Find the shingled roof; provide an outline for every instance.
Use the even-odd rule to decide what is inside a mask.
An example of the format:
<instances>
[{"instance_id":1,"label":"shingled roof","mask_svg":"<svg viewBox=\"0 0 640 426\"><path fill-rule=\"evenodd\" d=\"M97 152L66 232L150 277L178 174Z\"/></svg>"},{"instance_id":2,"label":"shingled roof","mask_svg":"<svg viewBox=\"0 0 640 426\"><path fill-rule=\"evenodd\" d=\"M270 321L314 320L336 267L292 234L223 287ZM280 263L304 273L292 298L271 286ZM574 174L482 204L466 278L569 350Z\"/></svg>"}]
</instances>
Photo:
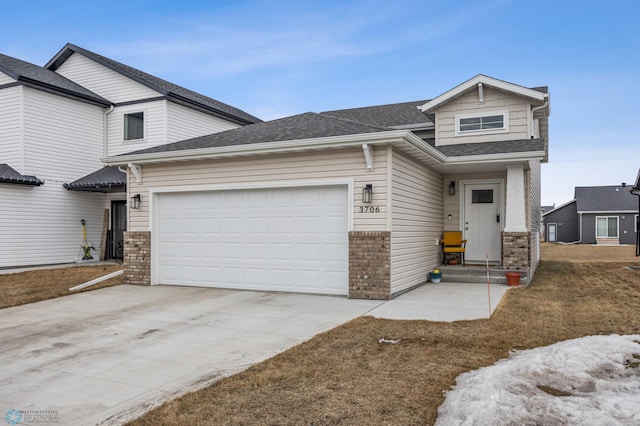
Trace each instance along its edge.
<instances>
[{"instance_id":1,"label":"shingled roof","mask_svg":"<svg viewBox=\"0 0 640 426\"><path fill-rule=\"evenodd\" d=\"M261 122L260 119L237 108L185 88L103 56L69 43L44 66L48 69L54 71L58 69L73 53L77 52L112 70L117 72L143 85L152 89L169 98L199 107L241 124L249 124Z\"/></svg>"},{"instance_id":2,"label":"shingled roof","mask_svg":"<svg viewBox=\"0 0 640 426\"><path fill-rule=\"evenodd\" d=\"M106 166L79 179L70 183L66 183L62 186L69 190L95 192L111 193L112 192L124 192L126 185L126 174L120 171L117 167L111 166Z\"/></svg>"},{"instance_id":3,"label":"shingled roof","mask_svg":"<svg viewBox=\"0 0 640 426\"><path fill-rule=\"evenodd\" d=\"M626 187L618 186L597 186L593 187L575 187L575 197L577 204L577 212L610 212L637 211L638 207L638 200L631 192L631 188L627 186Z\"/></svg>"},{"instance_id":4,"label":"shingled roof","mask_svg":"<svg viewBox=\"0 0 640 426\"><path fill-rule=\"evenodd\" d=\"M392 128L406 127L410 126L419 125L427 127L434 124L426 115L419 111L418 107L428 101L424 100L419 101L391 104L366 107L322 112L321 114L377 126L384 126Z\"/></svg>"},{"instance_id":5,"label":"shingled roof","mask_svg":"<svg viewBox=\"0 0 640 426\"><path fill-rule=\"evenodd\" d=\"M65 95L70 96L101 105L108 106L110 102L80 85L68 79L63 76L48 69L6 55L0 54L0 72L1 72L16 80L16 84L22 84L31 86Z\"/></svg>"},{"instance_id":6,"label":"shingled roof","mask_svg":"<svg viewBox=\"0 0 640 426\"><path fill-rule=\"evenodd\" d=\"M302 114L252 125L177 142L128 153L123 155L153 153L241 145L328 137L388 131L388 128L364 124L316 113L309 112Z\"/></svg>"},{"instance_id":7,"label":"shingled roof","mask_svg":"<svg viewBox=\"0 0 640 426\"><path fill-rule=\"evenodd\" d=\"M23 175L18 172L7 164L0 164L0 183L13 184L25 185L34 186L39 186L45 183L41 180L34 176L27 175Z\"/></svg>"},{"instance_id":8,"label":"shingled roof","mask_svg":"<svg viewBox=\"0 0 640 426\"><path fill-rule=\"evenodd\" d=\"M469 143L440 146L434 147L439 151L448 157L497 154L525 152L544 151L544 139L523 139L521 140L501 141L478 143Z\"/></svg>"}]
</instances>

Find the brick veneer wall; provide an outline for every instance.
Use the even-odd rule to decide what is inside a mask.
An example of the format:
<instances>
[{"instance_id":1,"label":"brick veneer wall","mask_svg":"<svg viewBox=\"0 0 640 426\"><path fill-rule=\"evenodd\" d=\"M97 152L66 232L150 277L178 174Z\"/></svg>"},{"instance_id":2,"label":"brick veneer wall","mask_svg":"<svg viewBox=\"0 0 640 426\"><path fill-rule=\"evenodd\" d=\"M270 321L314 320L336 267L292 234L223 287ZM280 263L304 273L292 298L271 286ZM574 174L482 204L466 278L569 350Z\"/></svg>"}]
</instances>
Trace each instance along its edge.
<instances>
[{"instance_id":1,"label":"brick veneer wall","mask_svg":"<svg viewBox=\"0 0 640 426\"><path fill-rule=\"evenodd\" d=\"M354 231L349 233L349 298L386 300L390 299L391 287L390 283L391 239L391 233L387 231Z\"/></svg>"},{"instance_id":2,"label":"brick veneer wall","mask_svg":"<svg viewBox=\"0 0 640 426\"><path fill-rule=\"evenodd\" d=\"M126 231L124 234L124 256L125 284L146 285L150 285L151 279L151 231Z\"/></svg>"},{"instance_id":3,"label":"brick veneer wall","mask_svg":"<svg viewBox=\"0 0 640 426\"><path fill-rule=\"evenodd\" d=\"M503 241L502 250L502 262L504 270L514 270L526 272L531 263L530 252L530 236L529 232L503 232L502 237Z\"/></svg>"}]
</instances>

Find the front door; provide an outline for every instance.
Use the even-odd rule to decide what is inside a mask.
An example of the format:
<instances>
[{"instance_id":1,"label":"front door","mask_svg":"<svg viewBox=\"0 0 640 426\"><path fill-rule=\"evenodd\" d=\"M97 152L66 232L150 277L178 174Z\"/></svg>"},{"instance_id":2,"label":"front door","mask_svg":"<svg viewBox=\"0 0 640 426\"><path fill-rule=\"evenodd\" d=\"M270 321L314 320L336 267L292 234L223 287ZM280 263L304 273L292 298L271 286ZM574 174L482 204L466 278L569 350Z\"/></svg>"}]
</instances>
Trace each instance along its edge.
<instances>
[{"instance_id":1,"label":"front door","mask_svg":"<svg viewBox=\"0 0 640 426\"><path fill-rule=\"evenodd\" d=\"M119 201L112 201L111 208L111 237L110 258L115 259L123 259L123 232L127 230L127 205L125 200Z\"/></svg>"},{"instance_id":2,"label":"front door","mask_svg":"<svg viewBox=\"0 0 640 426\"><path fill-rule=\"evenodd\" d=\"M489 183L487 184L464 184L464 237L467 241L465 257L467 261L486 261L487 257L490 262L501 262L501 234L502 224L500 183Z\"/></svg>"}]
</instances>

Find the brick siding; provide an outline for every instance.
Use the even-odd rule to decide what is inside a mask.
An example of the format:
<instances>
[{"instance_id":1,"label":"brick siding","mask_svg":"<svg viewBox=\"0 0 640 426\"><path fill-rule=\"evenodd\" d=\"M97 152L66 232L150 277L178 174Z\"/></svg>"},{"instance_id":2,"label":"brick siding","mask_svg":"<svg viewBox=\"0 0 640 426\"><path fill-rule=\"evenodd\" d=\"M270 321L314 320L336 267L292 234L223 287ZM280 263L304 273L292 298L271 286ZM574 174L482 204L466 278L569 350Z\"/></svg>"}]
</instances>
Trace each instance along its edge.
<instances>
[{"instance_id":1,"label":"brick siding","mask_svg":"<svg viewBox=\"0 0 640 426\"><path fill-rule=\"evenodd\" d=\"M125 284L146 285L151 285L151 233L148 231L126 231L124 234L124 256Z\"/></svg>"},{"instance_id":2,"label":"brick siding","mask_svg":"<svg viewBox=\"0 0 640 426\"><path fill-rule=\"evenodd\" d=\"M391 291L391 270L390 266L391 258L391 233L387 231L355 231L349 233L349 298L389 300Z\"/></svg>"},{"instance_id":3,"label":"brick siding","mask_svg":"<svg viewBox=\"0 0 640 426\"><path fill-rule=\"evenodd\" d=\"M531 261L530 232L503 232L502 237L503 241L502 252L502 264L504 269L507 270L528 271Z\"/></svg>"}]
</instances>

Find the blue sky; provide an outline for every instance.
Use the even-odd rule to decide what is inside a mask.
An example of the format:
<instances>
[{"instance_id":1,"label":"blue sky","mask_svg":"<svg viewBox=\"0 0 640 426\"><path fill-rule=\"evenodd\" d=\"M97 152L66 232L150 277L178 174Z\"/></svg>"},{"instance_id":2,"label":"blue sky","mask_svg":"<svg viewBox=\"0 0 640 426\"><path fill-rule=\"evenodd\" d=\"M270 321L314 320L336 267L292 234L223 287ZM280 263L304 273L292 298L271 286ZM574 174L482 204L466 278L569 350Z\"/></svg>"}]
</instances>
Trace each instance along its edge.
<instances>
[{"instance_id":1,"label":"blue sky","mask_svg":"<svg viewBox=\"0 0 640 426\"><path fill-rule=\"evenodd\" d=\"M243 109L266 120L306 112L429 99L480 73L528 87L548 85L551 93L550 163L543 165L542 204L561 204L572 199L574 186L609 185L635 181L640 165L640 118L637 106L640 94L640 1L603 1L429 1L241 1L73 1L38 0L27 2L3 2L3 24L0 28L0 52L44 66L68 41Z\"/></svg>"}]
</instances>

